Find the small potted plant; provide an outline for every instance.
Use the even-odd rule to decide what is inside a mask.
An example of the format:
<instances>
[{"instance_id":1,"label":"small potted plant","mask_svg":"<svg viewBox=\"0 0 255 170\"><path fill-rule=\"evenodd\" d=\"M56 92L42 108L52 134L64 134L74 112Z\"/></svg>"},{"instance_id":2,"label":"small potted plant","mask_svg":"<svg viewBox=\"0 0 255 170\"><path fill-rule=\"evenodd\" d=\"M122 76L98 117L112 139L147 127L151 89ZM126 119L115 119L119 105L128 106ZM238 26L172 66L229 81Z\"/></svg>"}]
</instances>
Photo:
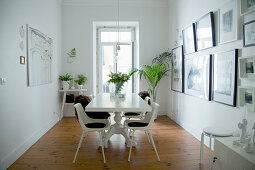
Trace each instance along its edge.
<instances>
[{"instance_id":1,"label":"small potted plant","mask_svg":"<svg viewBox=\"0 0 255 170\"><path fill-rule=\"evenodd\" d=\"M74 80L80 90L81 88L82 90L83 86L87 80L87 77L82 74L80 74L79 73L78 78L77 80Z\"/></svg>"},{"instance_id":2,"label":"small potted plant","mask_svg":"<svg viewBox=\"0 0 255 170\"><path fill-rule=\"evenodd\" d=\"M76 57L76 49L74 48L67 53L70 58L72 58Z\"/></svg>"},{"instance_id":3,"label":"small potted plant","mask_svg":"<svg viewBox=\"0 0 255 170\"><path fill-rule=\"evenodd\" d=\"M70 82L72 79L71 75L69 75L68 73L65 75L61 75L59 76L59 80L62 82L63 90L68 90L70 86Z\"/></svg>"},{"instance_id":4,"label":"small potted plant","mask_svg":"<svg viewBox=\"0 0 255 170\"><path fill-rule=\"evenodd\" d=\"M116 86L115 87L114 95L120 97L120 96L124 96L125 95L121 95L121 91L123 88L125 82L127 82L134 73L135 72L137 71L133 70L128 73L130 74L120 73L122 72L116 73L112 73L111 71L111 74L107 75L111 78L106 82L111 83L112 83Z\"/></svg>"}]
</instances>

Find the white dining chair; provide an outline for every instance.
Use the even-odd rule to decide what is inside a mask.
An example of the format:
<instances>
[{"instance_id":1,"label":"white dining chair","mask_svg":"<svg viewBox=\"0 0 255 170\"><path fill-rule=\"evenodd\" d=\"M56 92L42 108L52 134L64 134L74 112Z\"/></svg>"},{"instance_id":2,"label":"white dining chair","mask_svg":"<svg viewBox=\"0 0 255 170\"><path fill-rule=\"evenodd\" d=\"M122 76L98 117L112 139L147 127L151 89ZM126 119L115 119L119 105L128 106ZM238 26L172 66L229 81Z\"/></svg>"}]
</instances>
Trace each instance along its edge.
<instances>
[{"instance_id":1,"label":"white dining chair","mask_svg":"<svg viewBox=\"0 0 255 170\"><path fill-rule=\"evenodd\" d=\"M150 132L150 129L154 121L155 117L157 114L159 106L160 105L156 103L152 103L152 112L149 112L145 115L144 119L140 120L126 120L125 122L125 126L126 128L131 130L132 131L132 135L130 148L128 160L129 162L130 160L132 150L132 146L134 142L135 144L134 138L134 134L136 130L142 130L146 132L149 136L157 157L159 162L160 160L155 144L152 136Z\"/></svg>"},{"instance_id":2,"label":"white dining chair","mask_svg":"<svg viewBox=\"0 0 255 170\"><path fill-rule=\"evenodd\" d=\"M100 141L99 144L101 146L103 157L104 163L106 163L106 161L104 151L104 140L103 135L104 137L105 130L109 130L109 123L108 119L92 119L89 117L88 117L81 104L79 103L78 103L74 105L74 109L75 108L78 115L78 119L83 131L81 136L79 144L74 158L73 163L75 163L77 155L82 143L83 139L88 132L92 132L96 131L99 132Z\"/></svg>"}]
</instances>

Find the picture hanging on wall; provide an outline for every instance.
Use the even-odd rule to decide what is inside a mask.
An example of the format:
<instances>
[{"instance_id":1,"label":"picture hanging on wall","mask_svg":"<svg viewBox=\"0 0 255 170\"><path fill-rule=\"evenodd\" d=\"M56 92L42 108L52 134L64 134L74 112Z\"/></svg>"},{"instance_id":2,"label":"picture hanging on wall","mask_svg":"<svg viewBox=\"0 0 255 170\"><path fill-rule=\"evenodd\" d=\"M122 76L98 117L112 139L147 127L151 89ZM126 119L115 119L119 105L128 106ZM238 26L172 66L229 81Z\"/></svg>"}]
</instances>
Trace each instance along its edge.
<instances>
[{"instance_id":1,"label":"picture hanging on wall","mask_svg":"<svg viewBox=\"0 0 255 170\"><path fill-rule=\"evenodd\" d=\"M197 56L187 59L185 59L185 78L184 85L185 83L184 90L185 94L191 95L194 96L208 100L211 100L211 88L210 84L211 78L210 74L211 72L211 55L206 55L204 56Z\"/></svg>"},{"instance_id":2,"label":"picture hanging on wall","mask_svg":"<svg viewBox=\"0 0 255 170\"><path fill-rule=\"evenodd\" d=\"M249 13L253 11L255 11L255 0L241 0L241 14L244 15Z\"/></svg>"},{"instance_id":3,"label":"picture hanging on wall","mask_svg":"<svg viewBox=\"0 0 255 170\"><path fill-rule=\"evenodd\" d=\"M232 106L236 107L236 94L237 78L237 74L238 50L237 49L231 51L214 54L213 61L213 100L217 102L218 102Z\"/></svg>"},{"instance_id":4,"label":"picture hanging on wall","mask_svg":"<svg viewBox=\"0 0 255 170\"><path fill-rule=\"evenodd\" d=\"M215 40L215 31L214 20L214 16L213 12L210 12L202 17L197 21L195 27L196 25L196 46L198 51L204 49L212 47L216 45Z\"/></svg>"},{"instance_id":5,"label":"picture hanging on wall","mask_svg":"<svg viewBox=\"0 0 255 170\"><path fill-rule=\"evenodd\" d=\"M183 47L184 55L195 52L196 51L195 36L196 38L195 31L195 24L193 23L192 25L182 30L183 43Z\"/></svg>"},{"instance_id":6,"label":"picture hanging on wall","mask_svg":"<svg viewBox=\"0 0 255 170\"><path fill-rule=\"evenodd\" d=\"M238 39L238 19L239 21L238 12L238 4L237 0L233 0L222 6L219 10L219 23L220 21L219 28L219 42L220 44L229 42L234 41Z\"/></svg>"},{"instance_id":7,"label":"picture hanging on wall","mask_svg":"<svg viewBox=\"0 0 255 170\"><path fill-rule=\"evenodd\" d=\"M246 23L244 23L243 28L243 45L244 47L255 46L255 20L251 21Z\"/></svg>"},{"instance_id":8,"label":"picture hanging on wall","mask_svg":"<svg viewBox=\"0 0 255 170\"><path fill-rule=\"evenodd\" d=\"M182 92L183 92L183 72L184 69L183 64L183 46L180 46L173 49L172 50L172 57L173 61L172 69L171 84L171 88L173 91Z\"/></svg>"},{"instance_id":9,"label":"picture hanging on wall","mask_svg":"<svg viewBox=\"0 0 255 170\"><path fill-rule=\"evenodd\" d=\"M52 82L52 69L53 43L52 39L47 36L39 31L27 25L27 43L28 75L28 86L36 86L44 84L47 84Z\"/></svg>"},{"instance_id":10,"label":"picture hanging on wall","mask_svg":"<svg viewBox=\"0 0 255 170\"><path fill-rule=\"evenodd\" d=\"M246 87L243 86L239 87L239 106L244 107L242 106L247 106L247 110L251 112L255 112L255 88L253 87Z\"/></svg>"},{"instance_id":11,"label":"picture hanging on wall","mask_svg":"<svg viewBox=\"0 0 255 170\"><path fill-rule=\"evenodd\" d=\"M251 56L253 57L243 57L239 58L239 76L242 80L243 79L255 80L255 56Z\"/></svg>"}]
</instances>

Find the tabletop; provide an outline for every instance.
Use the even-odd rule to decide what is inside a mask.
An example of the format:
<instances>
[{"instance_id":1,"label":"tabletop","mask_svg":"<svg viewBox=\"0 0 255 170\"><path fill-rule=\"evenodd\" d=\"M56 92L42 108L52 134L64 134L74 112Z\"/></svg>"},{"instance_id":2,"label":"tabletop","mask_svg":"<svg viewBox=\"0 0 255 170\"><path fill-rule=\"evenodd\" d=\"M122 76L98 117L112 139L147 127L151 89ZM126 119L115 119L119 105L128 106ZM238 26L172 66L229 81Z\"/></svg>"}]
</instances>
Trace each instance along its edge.
<instances>
[{"instance_id":1,"label":"tabletop","mask_svg":"<svg viewBox=\"0 0 255 170\"><path fill-rule=\"evenodd\" d=\"M102 111L109 112L123 112L121 111L128 112L150 112L152 109L138 94L134 93L126 94L125 98L123 98L111 97L109 93L101 93L103 94L96 95L88 105L86 106L85 111L87 111L91 112L95 111L104 112Z\"/></svg>"}]
</instances>

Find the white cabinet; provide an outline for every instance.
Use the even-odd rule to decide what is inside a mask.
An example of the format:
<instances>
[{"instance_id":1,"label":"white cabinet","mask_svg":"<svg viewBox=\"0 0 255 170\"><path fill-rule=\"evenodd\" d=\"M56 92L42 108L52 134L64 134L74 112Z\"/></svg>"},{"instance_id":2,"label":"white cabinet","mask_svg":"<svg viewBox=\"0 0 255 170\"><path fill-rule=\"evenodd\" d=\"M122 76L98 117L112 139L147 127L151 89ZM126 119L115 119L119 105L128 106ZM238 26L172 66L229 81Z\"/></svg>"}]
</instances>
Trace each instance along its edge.
<instances>
[{"instance_id":1,"label":"white cabinet","mask_svg":"<svg viewBox=\"0 0 255 170\"><path fill-rule=\"evenodd\" d=\"M216 138L215 141L214 160L213 169L216 170L255 170L255 153L246 153L241 147L233 145L233 140L235 140L238 138L230 137L225 137L223 138Z\"/></svg>"}]
</instances>

